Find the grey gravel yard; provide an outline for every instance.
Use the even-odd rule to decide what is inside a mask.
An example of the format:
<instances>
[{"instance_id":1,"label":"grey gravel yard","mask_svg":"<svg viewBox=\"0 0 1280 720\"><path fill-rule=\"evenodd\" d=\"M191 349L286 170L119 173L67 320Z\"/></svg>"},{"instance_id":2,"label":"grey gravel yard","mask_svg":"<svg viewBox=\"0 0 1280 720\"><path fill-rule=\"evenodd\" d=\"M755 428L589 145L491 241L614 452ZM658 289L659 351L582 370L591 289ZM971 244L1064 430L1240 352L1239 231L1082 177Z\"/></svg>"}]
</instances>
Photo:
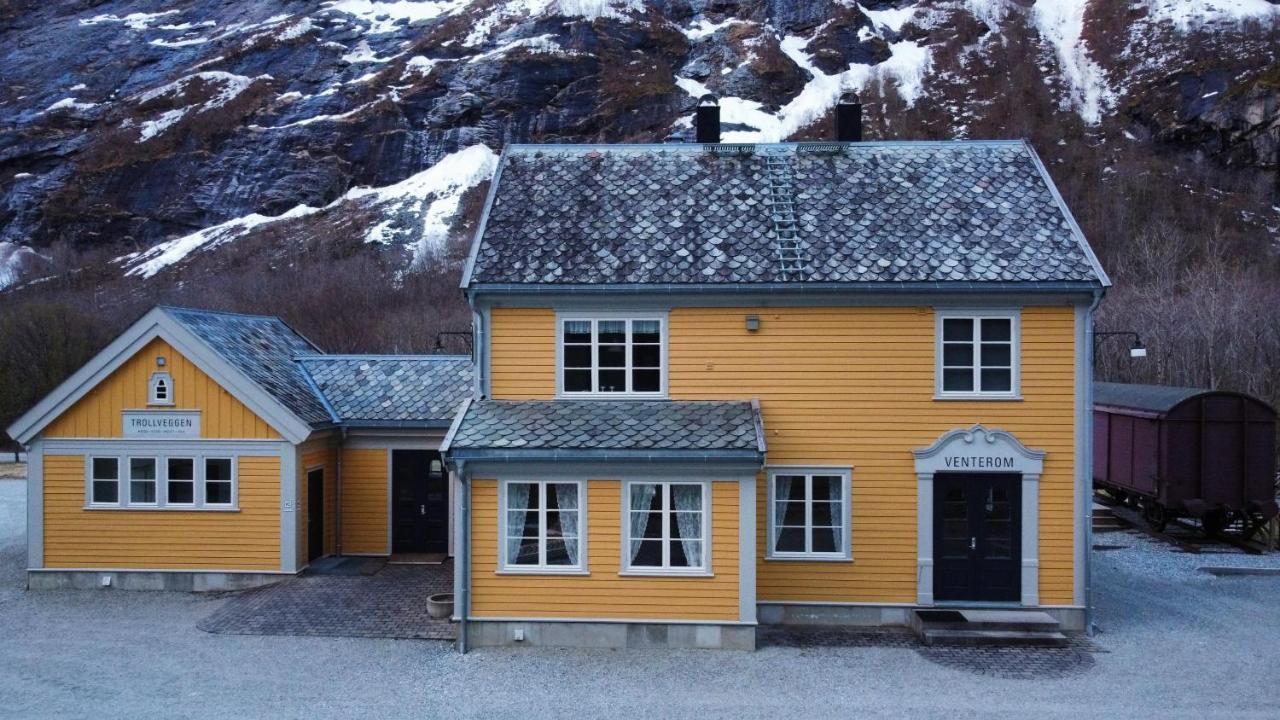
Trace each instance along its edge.
<instances>
[{"instance_id":1,"label":"grey gravel yard","mask_svg":"<svg viewBox=\"0 0 1280 720\"><path fill-rule=\"evenodd\" d=\"M1098 542L1125 546L1096 554L1100 632L1091 666L1054 678L1002 679L932 662L912 647L769 647L754 653L664 651L481 650L459 657L447 643L432 641L212 635L195 626L227 600L186 594L75 591L34 593L23 590L23 482L0 482L0 717L226 717L230 718L643 717L1041 718L1045 717L1280 718L1275 688L1280 678L1280 576L1215 577L1196 569L1202 565L1280 565L1280 556L1184 555L1127 532L1099 536Z\"/></svg>"}]
</instances>

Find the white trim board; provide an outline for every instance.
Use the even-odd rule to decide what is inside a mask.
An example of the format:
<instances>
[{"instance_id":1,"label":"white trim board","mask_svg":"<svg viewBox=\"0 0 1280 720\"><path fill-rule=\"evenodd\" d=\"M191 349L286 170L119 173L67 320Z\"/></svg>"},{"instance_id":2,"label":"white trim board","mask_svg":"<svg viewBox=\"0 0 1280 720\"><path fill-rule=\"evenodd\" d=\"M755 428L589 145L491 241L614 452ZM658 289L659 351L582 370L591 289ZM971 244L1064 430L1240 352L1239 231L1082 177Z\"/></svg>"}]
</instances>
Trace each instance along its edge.
<instances>
[{"instance_id":1,"label":"white trim board","mask_svg":"<svg viewBox=\"0 0 1280 720\"><path fill-rule=\"evenodd\" d=\"M42 430L156 338L163 340L226 390L290 442L300 443L312 433L311 427L242 372L223 359L204 341L168 314L165 308L157 307L146 314L8 428L7 433L20 443L27 444Z\"/></svg>"}]
</instances>

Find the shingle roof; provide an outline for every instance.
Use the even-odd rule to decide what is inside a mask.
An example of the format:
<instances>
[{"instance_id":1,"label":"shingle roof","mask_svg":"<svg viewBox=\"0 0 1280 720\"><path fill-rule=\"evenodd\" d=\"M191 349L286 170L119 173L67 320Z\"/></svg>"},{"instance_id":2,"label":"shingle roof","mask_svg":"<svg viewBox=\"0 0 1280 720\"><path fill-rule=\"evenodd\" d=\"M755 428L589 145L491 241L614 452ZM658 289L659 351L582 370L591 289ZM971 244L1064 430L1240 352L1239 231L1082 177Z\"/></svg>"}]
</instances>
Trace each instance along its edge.
<instances>
[{"instance_id":1,"label":"shingle roof","mask_svg":"<svg viewBox=\"0 0 1280 720\"><path fill-rule=\"evenodd\" d=\"M299 361L340 422L424 422L449 426L463 400L471 395L473 378L471 357L438 355L420 356L355 356L319 355L302 357Z\"/></svg>"},{"instance_id":2,"label":"shingle roof","mask_svg":"<svg viewBox=\"0 0 1280 720\"><path fill-rule=\"evenodd\" d=\"M763 451L763 441L757 409L749 402L727 401L623 401L605 400L497 401L473 401L454 430L449 445L450 450L481 449L506 450L612 450L635 451L673 450L713 451Z\"/></svg>"},{"instance_id":3,"label":"shingle roof","mask_svg":"<svg viewBox=\"0 0 1280 720\"><path fill-rule=\"evenodd\" d=\"M1022 142L900 142L809 145L719 146L714 154L701 145L629 146L511 146L503 157L490 207L474 249L467 283L534 284L672 283L1065 282L1097 284L1107 282L1030 147ZM783 274L777 260L766 155L782 154L790 169L800 240L810 259L802 278Z\"/></svg>"},{"instance_id":4,"label":"shingle roof","mask_svg":"<svg viewBox=\"0 0 1280 720\"><path fill-rule=\"evenodd\" d=\"M250 315L183 308L167 307L165 312L200 338L215 352L246 375L302 420L314 426L331 422L331 417L321 401L313 391L295 359L296 356L320 354L316 347L277 317Z\"/></svg>"},{"instance_id":5,"label":"shingle roof","mask_svg":"<svg viewBox=\"0 0 1280 720\"><path fill-rule=\"evenodd\" d=\"M1164 413L1186 400L1211 391L1203 389L1169 386L1099 382L1094 382L1094 405L1142 410L1158 413Z\"/></svg>"}]
</instances>

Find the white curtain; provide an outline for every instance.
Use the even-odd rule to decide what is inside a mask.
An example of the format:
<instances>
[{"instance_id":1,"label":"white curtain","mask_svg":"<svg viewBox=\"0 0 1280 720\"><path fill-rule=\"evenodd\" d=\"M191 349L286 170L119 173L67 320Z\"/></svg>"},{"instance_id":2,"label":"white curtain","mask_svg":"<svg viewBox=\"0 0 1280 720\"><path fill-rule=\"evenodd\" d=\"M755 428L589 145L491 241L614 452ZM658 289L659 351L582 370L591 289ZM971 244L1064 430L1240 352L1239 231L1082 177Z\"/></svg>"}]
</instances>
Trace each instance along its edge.
<instances>
[{"instance_id":1,"label":"white curtain","mask_svg":"<svg viewBox=\"0 0 1280 720\"><path fill-rule=\"evenodd\" d=\"M848 522L847 513L843 508L842 496L843 480L839 477L831 477L828 485L829 491L828 495L831 501L833 545L838 551L842 551L842 528L844 523Z\"/></svg>"},{"instance_id":2,"label":"white curtain","mask_svg":"<svg viewBox=\"0 0 1280 720\"><path fill-rule=\"evenodd\" d=\"M577 565L579 561L579 523L578 486L574 484L554 484L553 488L559 513L562 534L570 564Z\"/></svg>"},{"instance_id":3,"label":"white curtain","mask_svg":"<svg viewBox=\"0 0 1280 720\"><path fill-rule=\"evenodd\" d=\"M645 535L653 500L658 486L654 484L632 484L630 488L630 536L631 540L630 555L630 561L635 562L641 548L641 541Z\"/></svg>"},{"instance_id":4,"label":"white curtain","mask_svg":"<svg viewBox=\"0 0 1280 720\"><path fill-rule=\"evenodd\" d=\"M508 514L507 541L507 563L512 564L517 563L521 546L523 541L524 528L527 522L527 512L530 485L526 483L510 483L506 485ZM519 518L518 524L512 522L513 518Z\"/></svg>"},{"instance_id":5,"label":"white curtain","mask_svg":"<svg viewBox=\"0 0 1280 720\"><path fill-rule=\"evenodd\" d=\"M775 477L776 488L774 500L773 549L777 551L777 545L781 534L788 505L786 501L790 500L793 476L780 475Z\"/></svg>"},{"instance_id":6,"label":"white curtain","mask_svg":"<svg viewBox=\"0 0 1280 720\"><path fill-rule=\"evenodd\" d=\"M677 526L685 556L690 566L701 566L702 495L703 487L698 485L672 485L671 492L673 509L677 511Z\"/></svg>"}]
</instances>

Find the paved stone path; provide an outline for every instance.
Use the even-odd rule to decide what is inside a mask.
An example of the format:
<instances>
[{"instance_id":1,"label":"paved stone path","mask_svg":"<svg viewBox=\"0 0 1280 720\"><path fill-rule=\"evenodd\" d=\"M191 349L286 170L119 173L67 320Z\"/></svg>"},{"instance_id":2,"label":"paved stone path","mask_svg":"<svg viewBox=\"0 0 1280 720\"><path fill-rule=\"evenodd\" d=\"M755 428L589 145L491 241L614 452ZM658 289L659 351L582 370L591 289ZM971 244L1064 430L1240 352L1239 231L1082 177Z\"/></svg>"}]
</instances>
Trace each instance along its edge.
<instances>
[{"instance_id":1,"label":"paved stone path","mask_svg":"<svg viewBox=\"0 0 1280 720\"><path fill-rule=\"evenodd\" d=\"M1071 645L1062 648L1006 647L952 647L923 645L912 632L904 628L845 628L830 626L775 626L761 625L758 630L758 645L797 648L822 647L872 647L913 649L924 658L939 665L979 675L1009 679L1059 678L1086 671L1094 666L1093 654L1101 650L1085 636L1071 635Z\"/></svg>"},{"instance_id":2,"label":"paved stone path","mask_svg":"<svg viewBox=\"0 0 1280 720\"><path fill-rule=\"evenodd\" d=\"M216 634L400 638L451 640L455 638L455 626L448 621L428 617L426 600L429 594L452 592L452 563L439 565L386 565L372 575L313 575L294 578L266 587L233 594L225 605L197 625L201 630Z\"/></svg>"}]
</instances>

